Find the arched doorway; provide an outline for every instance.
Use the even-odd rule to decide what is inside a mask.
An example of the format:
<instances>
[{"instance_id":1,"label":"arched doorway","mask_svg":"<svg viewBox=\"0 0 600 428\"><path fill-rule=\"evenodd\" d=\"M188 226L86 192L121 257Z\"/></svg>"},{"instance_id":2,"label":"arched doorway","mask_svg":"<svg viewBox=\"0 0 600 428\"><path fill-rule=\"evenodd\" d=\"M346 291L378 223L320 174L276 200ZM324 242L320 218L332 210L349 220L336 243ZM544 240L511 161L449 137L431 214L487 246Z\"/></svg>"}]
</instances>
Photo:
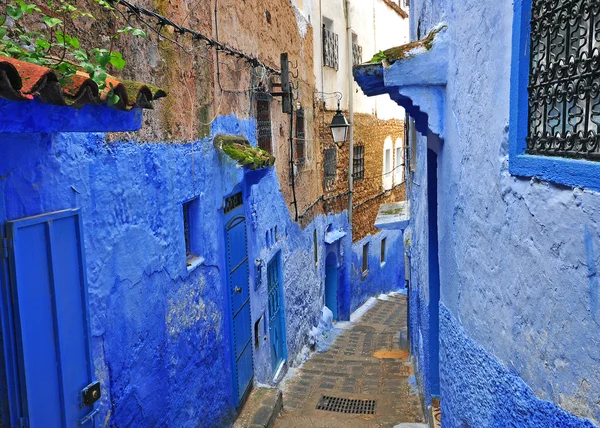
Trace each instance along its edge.
<instances>
[{"instance_id":1,"label":"arched doorway","mask_svg":"<svg viewBox=\"0 0 600 428\"><path fill-rule=\"evenodd\" d=\"M334 252L330 252L326 258L325 294L325 305L333 312L333 321L338 319L338 265L336 255Z\"/></svg>"}]
</instances>

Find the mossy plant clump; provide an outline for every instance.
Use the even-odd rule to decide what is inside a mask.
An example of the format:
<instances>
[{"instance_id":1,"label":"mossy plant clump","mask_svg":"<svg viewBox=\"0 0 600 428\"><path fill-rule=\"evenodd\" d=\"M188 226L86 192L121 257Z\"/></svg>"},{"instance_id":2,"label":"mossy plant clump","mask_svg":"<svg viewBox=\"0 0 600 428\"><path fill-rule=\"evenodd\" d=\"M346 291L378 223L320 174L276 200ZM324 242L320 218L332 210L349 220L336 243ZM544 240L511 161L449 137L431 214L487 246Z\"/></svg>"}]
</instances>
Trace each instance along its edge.
<instances>
[{"instance_id":1,"label":"mossy plant clump","mask_svg":"<svg viewBox=\"0 0 600 428\"><path fill-rule=\"evenodd\" d=\"M432 48L435 36L448 26L444 25L434 29L424 38L420 40L396 47L391 48L384 51L378 51L368 63L373 64L381 63L382 61L386 61L392 64L393 62L414 56L416 51L417 53L420 47L428 51Z\"/></svg>"},{"instance_id":2,"label":"mossy plant clump","mask_svg":"<svg viewBox=\"0 0 600 428\"><path fill-rule=\"evenodd\" d=\"M222 135L217 135L214 139L214 146L223 151L226 155L235 160L241 165L249 168L253 170L264 168L274 165L275 159L271 154L257 147L251 146L245 138L236 136Z\"/></svg>"}]
</instances>

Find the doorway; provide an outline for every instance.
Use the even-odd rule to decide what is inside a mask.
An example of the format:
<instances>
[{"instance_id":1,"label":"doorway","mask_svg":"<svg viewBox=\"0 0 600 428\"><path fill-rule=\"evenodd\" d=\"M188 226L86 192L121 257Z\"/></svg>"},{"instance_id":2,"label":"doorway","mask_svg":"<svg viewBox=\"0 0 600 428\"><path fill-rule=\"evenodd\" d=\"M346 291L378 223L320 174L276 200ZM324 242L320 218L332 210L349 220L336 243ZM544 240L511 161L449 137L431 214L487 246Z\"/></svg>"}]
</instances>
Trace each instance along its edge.
<instances>
[{"instance_id":1,"label":"doorway","mask_svg":"<svg viewBox=\"0 0 600 428\"><path fill-rule=\"evenodd\" d=\"M271 353L272 373L275 375L280 366L285 360L285 329L283 297L281 277L281 270L280 253L277 253L269 263L267 268L268 286L268 298L269 326L271 345Z\"/></svg>"},{"instance_id":2,"label":"doorway","mask_svg":"<svg viewBox=\"0 0 600 428\"><path fill-rule=\"evenodd\" d=\"M235 398L236 407L240 407L251 388L253 376L252 333L249 288L249 270L247 250L247 241L246 220L243 214L242 196L241 192L226 198L225 211L227 262L227 279L230 308L230 317Z\"/></svg>"},{"instance_id":3,"label":"doorway","mask_svg":"<svg viewBox=\"0 0 600 428\"><path fill-rule=\"evenodd\" d=\"M325 294L325 304L332 312L334 321L338 321L338 277L339 279L336 254L334 252L330 252L326 258Z\"/></svg>"},{"instance_id":4,"label":"doorway","mask_svg":"<svg viewBox=\"0 0 600 428\"><path fill-rule=\"evenodd\" d=\"M438 155L432 150L427 148L427 190L428 212L428 249L429 281L429 305L428 309L429 321L429 356L430 360L428 377L432 396L440 396L439 366L439 311L440 289L439 258L438 235L438 198L437 194L438 186L438 176L437 172L438 166Z\"/></svg>"},{"instance_id":5,"label":"doorway","mask_svg":"<svg viewBox=\"0 0 600 428\"><path fill-rule=\"evenodd\" d=\"M54 426L59 427L95 426L94 416L98 412L93 405L101 396L100 383L94 382L89 340L90 335L87 308L87 285L83 250L82 223L79 209L70 209L7 222L8 255L16 344L17 377L16 381L20 403L19 408L11 408L11 420L26 420L30 428Z\"/></svg>"}]
</instances>

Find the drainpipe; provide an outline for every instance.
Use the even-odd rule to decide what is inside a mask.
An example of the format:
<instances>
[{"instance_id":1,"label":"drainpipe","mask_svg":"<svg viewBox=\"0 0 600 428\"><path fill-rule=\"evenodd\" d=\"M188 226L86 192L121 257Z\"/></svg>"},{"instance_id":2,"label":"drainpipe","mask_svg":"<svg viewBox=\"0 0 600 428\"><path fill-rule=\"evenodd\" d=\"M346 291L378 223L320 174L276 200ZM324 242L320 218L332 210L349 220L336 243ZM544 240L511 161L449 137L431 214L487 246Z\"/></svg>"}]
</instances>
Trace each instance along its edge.
<instances>
[{"instance_id":1,"label":"drainpipe","mask_svg":"<svg viewBox=\"0 0 600 428\"><path fill-rule=\"evenodd\" d=\"M347 58L348 66L347 70L348 76L348 91L349 113L349 158L348 181L348 218L350 236L352 240L353 195L353 165L354 157L353 153L354 143L354 127L353 80L353 74L352 70L353 66L353 57L352 53L353 49L351 20L350 11L350 4L349 0L345 0L346 12L347 34Z\"/></svg>"}]
</instances>

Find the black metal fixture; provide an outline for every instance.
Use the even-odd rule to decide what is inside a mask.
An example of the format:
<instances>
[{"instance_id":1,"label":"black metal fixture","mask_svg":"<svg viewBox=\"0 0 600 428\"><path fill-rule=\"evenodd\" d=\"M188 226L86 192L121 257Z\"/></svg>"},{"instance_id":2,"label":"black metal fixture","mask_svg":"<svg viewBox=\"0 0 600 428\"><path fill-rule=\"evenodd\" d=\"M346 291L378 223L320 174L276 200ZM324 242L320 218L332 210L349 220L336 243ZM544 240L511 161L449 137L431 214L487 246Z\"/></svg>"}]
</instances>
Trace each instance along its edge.
<instances>
[{"instance_id":1,"label":"black metal fixture","mask_svg":"<svg viewBox=\"0 0 600 428\"><path fill-rule=\"evenodd\" d=\"M593 161L600 161L600 101L598 94L600 87L600 71L598 54L591 54L598 47L598 31L587 30L594 27L600 18L600 11L597 0L582 0L577 2L577 9L583 12L565 15L568 2L564 0L548 2L543 0L533 0L531 12L531 55L528 92L529 122L527 141L527 153L531 155L582 158Z\"/></svg>"},{"instance_id":2,"label":"black metal fixture","mask_svg":"<svg viewBox=\"0 0 600 428\"><path fill-rule=\"evenodd\" d=\"M339 101L338 102L338 107L336 113L333 117L330 127L334 142L340 150L346 141L347 140L348 132L350 125L346 118L341 111Z\"/></svg>"}]
</instances>

